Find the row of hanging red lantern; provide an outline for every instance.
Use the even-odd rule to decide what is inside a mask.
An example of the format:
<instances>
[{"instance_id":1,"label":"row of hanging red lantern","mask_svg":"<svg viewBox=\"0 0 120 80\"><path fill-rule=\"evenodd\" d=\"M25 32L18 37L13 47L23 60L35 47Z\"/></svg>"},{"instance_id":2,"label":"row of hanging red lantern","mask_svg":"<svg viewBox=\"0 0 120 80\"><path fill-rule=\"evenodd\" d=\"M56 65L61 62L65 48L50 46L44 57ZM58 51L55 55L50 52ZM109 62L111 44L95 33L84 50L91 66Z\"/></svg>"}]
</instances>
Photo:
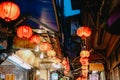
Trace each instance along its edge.
<instances>
[{"instance_id":1,"label":"row of hanging red lantern","mask_svg":"<svg viewBox=\"0 0 120 80\"><path fill-rule=\"evenodd\" d=\"M87 78L88 74L88 70L89 60L88 59L90 55L90 52L86 50L82 50L80 53L80 58L81 56L80 61L81 65L82 63L82 76Z\"/></svg>"},{"instance_id":2,"label":"row of hanging red lantern","mask_svg":"<svg viewBox=\"0 0 120 80\"><path fill-rule=\"evenodd\" d=\"M26 25L21 25L23 26L18 27L16 33L17 31L17 36L22 39L29 39L30 42L33 43L37 44L40 43L41 39L39 35L33 34L32 29L30 26Z\"/></svg>"},{"instance_id":3,"label":"row of hanging red lantern","mask_svg":"<svg viewBox=\"0 0 120 80\"><path fill-rule=\"evenodd\" d=\"M17 28L17 36L22 39L29 39L30 43L37 44L39 44L39 48L41 52L48 53L46 54L50 57L52 57L56 56L56 52L57 51L53 50L52 46L49 42L45 41L47 42L41 42L40 44L41 38L39 35L33 34L31 27L26 25L24 25Z\"/></svg>"},{"instance_id":4,"label":"row of hanging red lantern","mask_svg":"<svg viewBox=\"0 0 120 80\"><path fill-rule=\"evenodd\" d=\"M87 80L88 73L88 69L89 61L88 59L90 55L90 52L86 50L82 50L80 53L80 62L82 65L82 77L78 77L76 80ZM92 32L90 28L87 26L82 26L78 28L76 32L77 36L81 37L82 41L83 39L84 41L85 42L86 38L90 36ZM83 47L85 48L86 46L85 45L87 44L84 43Z\"/></svg>"},{"instance_id":5,"label":"row of hanging red lantern","mask_svg":"<svg viewBox=\"0 0 120 80\"><path fill-rule=\"evenodd\" d=\"M0 18L1 18L8 22L16 19L20 16L20 10L19 6L15 3L9 1L5 1L5 2L0 3ZM40 36L38 35L33 35L32 30L30 27L31 26L27 26L26 25L18 27L17 32L17 36L20 38L25 39L29 39L31 43L39 44L41 39L40 40ZM51 45L47 42L44 43L44 42L40 44L40 50L44 52L48 52L47 55L50 56L55 56L56 54L57 53L53 50L52 49Z\"/></svg>"},{"instance_id":6,"label":"row of hanging red lantern","mask_svg":"<svg viewBox=\"0 0 120 80\"><path fill-rule=\"evenodd\" d=\"M12 2L8 1L0 3L0 17L6 21L8 22L9 21L14 20L18 18L20 14L20 9L18 5Z\"/></svg>"},{"instance_id":7,"label":"row of hanging red lantern","mask_svg":"<svg viewBox=\"0 0 120 80\"><path fill-rule=\"evenodd\" d=\"M0 18L4 19L5 21L9 21L14 20L18 18L20 14L20 9L18 5L12 2L8 1L0 3ZM40 38L39 35L32 35L33 33L32 32L32 28L31 30L30 26L24 26L26 25L18 27L17 31L17 35L18 37L24 39L22 38L29 39L30 39L30 42L33 43L38 44L40 42ZM48 43L44 43L44 41L41 45L40 43L40 47L41 51L46 52L50 50L51 50L51 45ZM52 52L47 53L50 54L51 53L54 57L55 53L55 52L52 51Z\"/></svg>"},{"instance_id":8,"label":"row of hanging red lantern","mask_svg":"<svg viewBox=\"0 0 120 80\"><path fill-rule=\"evenodd\" d=\"M69 73L70 69L70 67L69 62L67 58L63 58L62 62L61 63L63 64L65 71L64 69L64 73L65 75Z\"/></svg>"},{"instance_id":9,"label":"row of hanging red lantern","mask_svg":"<svg viewBox=\"0 0 120 80\"><path fill-rule=\"evenodd\" d=\"M1 18L8 22L9 21L17 19L20 15L20 9L18 5L12 2L8 1L0 3L0 18ZM40 40L40 36L38 35L33 35L32 28L31 30L30 26L23 25L23 26L18 27L17 30L17 36L20 38L25 39L29 39L31 43L39 44L41 39ZM49 50L51 50L51 48L52 48L50 44L45 42L46 43L42 42L44 43L40 44L40 47L41 51L46 52L50 55L48 56L54 56L56 53L53 51L51 51ZM48 50L49 52L50 51L50 52L49 53Z\"/></svg>"},{"instance_id":10,"label":"row of hanging red lantern","mask_svg":"<svg viewBox=\"0 0 120 80\"><path fill-rule=\"evenodd\" d=\"M82 63L82 75L83 77L87 77L88 75L88 68L89 62L88 57L90 56L90 52L86 50L82 50L80 53L80 58L81 56L80 61L81 65Z\"/></svg>"}]
</instances>

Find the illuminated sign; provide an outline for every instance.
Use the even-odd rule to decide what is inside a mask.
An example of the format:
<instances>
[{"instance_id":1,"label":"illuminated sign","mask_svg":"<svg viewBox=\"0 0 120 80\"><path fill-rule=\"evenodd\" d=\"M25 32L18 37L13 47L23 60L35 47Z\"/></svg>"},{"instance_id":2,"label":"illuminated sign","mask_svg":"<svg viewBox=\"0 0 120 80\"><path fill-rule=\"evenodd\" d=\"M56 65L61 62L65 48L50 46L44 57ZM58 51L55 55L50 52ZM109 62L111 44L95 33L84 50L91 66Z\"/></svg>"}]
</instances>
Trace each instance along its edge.
<instances>
[{"instance_id":1,"label":"illuminated sign","mask_svg":"<svg viewBox=\"0 0 120 80\"><path fill-rule=\"evenodd\" d=\"M58 80L58 74L56 73L52 73L51 77L52 75L52 80Z\"/></svg>"},{"instance_id":2,"label":"illuminated sign","mask_svg":"<svg viewBox=\"0 0 120 80\"><path fill-rule=\"evenodd\" d=\"M72 7L71 0L64 0L64 14L66 17L75 15L80 14L80 10L72 10Z\"/></svg>"},{"instance_id":3,"label":"illuminated sign","mask_svg":"<svg viewBox=\"0 0 120 80\"><path fill-rule=\"evenodd\" d=\"M97 71L95 70L100 71L104 71L104 65L101 63L90 63L89 66L89 70L94 71L94 70Z\"/></svg>"}]
</instances>

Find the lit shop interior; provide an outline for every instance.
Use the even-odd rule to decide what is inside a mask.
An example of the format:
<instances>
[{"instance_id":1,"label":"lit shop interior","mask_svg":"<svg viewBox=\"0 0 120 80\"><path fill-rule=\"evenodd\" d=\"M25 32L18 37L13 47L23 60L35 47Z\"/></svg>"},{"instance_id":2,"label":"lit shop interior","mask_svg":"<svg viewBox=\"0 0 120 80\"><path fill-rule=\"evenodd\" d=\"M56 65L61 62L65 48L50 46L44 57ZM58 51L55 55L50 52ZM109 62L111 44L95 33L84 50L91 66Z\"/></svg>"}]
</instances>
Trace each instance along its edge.
<instances>
[{"instance_id":1,"label":"lit shop interior","mask_svg":"<svg viewBox=\"0 0 120 80\"><path fill-rule=\"evenodd\" d=\"M0 0L0 80L120 80L120 0Z\"/></svg>"}]
</instances>

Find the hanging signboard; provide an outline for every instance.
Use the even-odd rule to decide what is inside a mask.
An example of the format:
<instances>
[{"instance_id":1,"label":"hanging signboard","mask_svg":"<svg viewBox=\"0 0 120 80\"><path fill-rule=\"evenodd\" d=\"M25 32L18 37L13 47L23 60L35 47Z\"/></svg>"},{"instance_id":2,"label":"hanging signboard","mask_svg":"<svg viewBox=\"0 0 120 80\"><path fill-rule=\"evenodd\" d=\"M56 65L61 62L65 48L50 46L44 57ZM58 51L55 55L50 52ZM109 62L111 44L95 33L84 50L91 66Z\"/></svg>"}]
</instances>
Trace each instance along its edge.
<instances>
[{"instance_id":1,"label":"hanging signboard","mask_svg":"<svg viewBox=\"0 0 120 80\"><path fill-rule=\"evenodd\" d=\"M89 66L89 70L94 71L92 70L103 71L104 69L104 67L102 63L90 63Z\"/></svg>"},{"instance_id":2,"label":"hanging signboard","mask_svg":"<svg viewBox=\"0 0 120 80\"><path fill-rule=\"evenodd\" d=\"M72 5L71 0L64 0L64 14L66 17L75 15L80 14L80 10L74 10L72 9Z\"/></svg>"},{"instance_id":3,"label":"hanging signboard","mask_svg":"<svg viewBox=\"0 0 120 80\"><path fill-rule=\"evenodd\" d=\"M15 75L13 74L6 74L5 76L5 80L15 80Z\"/></svg>"}]
</instances>

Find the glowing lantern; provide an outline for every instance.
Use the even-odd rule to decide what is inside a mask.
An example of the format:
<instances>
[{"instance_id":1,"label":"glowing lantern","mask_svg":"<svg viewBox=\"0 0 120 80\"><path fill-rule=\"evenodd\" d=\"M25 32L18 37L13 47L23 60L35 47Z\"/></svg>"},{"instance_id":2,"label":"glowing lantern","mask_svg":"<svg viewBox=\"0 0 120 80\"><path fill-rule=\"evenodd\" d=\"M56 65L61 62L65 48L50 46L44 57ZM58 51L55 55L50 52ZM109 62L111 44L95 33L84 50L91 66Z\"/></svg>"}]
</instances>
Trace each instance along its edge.
<instances>
[{"instance_id":1,"label":"glowing lantern","mask_svg":"<svg viewBox=\"0 0 120 80\"><path fill-rule=\"evenodd\" d=\"M86 50L82 50L80 53L80 56L83 57L89 57L90 56L90 52Z\"/></svg>"},{"instance_id":2,"label":"glowing lantern","mask_svg":"<svg viewBox=\"0 0 120 80\"><path fill-rule=\"evenodd\" d=\"M56 52L53 50L51 50L47 52L47 55L50 57L52 57L56 56Z\"/></svg>"},{"instance_id":3,"label":"glowing lantern","mask_svg":"<svg viewBox=\"0 0 120 80\"><path fill-rule=\"evenodd\" d=\"M17 32L17 36L20 38L30 38L32 35L32 29L28 26L20 26L19 28L18 26Z\"/></svg>"},{"instance_id":4,"label":"glowing lantern","mask_svg":"<svg viewBox=\"0 0 120 80\"><path fill-rule=\"evenodd\" d=\"M82 65L89 65L88 58L80 58L80 61Z\"/></svg>"},{"instance_id":5,"label":"glowing lantern","mask_svg":"<svg viewBox=\"0 0 120 80\"><path fill-rule=\"evenodd\" d=\"M30 38L30 42L33 43L37 44L40 43L41 38L40 37L39 35L32 35Z\"/></svg>"},{"instance_id":6,"label":"glowing lantern","mask_svg":"<svg viewBox=\"0 0 120 80\"><path fill-rule=\"evenodd\" d=\"M83 27L80 27L77 29L77 33L76 34L80 37L84 39L85 38L90 36L91 34L91 29L90 28L86 26L81 26Z\"/></svg>"},{"instance_id":7,"label":"glowing lantern","mask_svg":"<svg viewBox=\"0 0 120 80\"><path fill-rule=\"evenodd\" d=\"M82 69L84 70L89 68L88 67L87 65L82 65Z\"/></svg>"},{"instance_id":8,"label":"glowing lantern","mask_svg":"<svg viewBox=\"0 0 120 80\"><path fill-rule=\"evenodd\" d=\"M68 63L65 57L62 62L63 65L67 65Z\"/></svg>"},{"instance_id":9,"label":"glowing lantern","mask_svg":"<svg viewBox=\"0 0 120 80\"><path fill-rule=\"evenodd\" d=\"M6 22L7 21L14 20L18 18L20 14L20 9L19 8L15 3L7 1L8 2L2 2L0 5L0 16L3 20L4 18Z\"/></svg>"},{"instance_id":10,"label":"glowing lantern","mask_svg":"<svg viewBox=\"0 0 120 80\"><path fill-rule=\"evenodd\" d=\"M52 50L52 45L50 43L46 42L42 42L40 45L40 49L42 52L46 52L46 53L51 50Z\"/></svg>"},{"instance_id":11,"label":"glowing lantern","mask_svg":"<svg viewBox=\"0 0 120 80\"><path fill-rule=\"evenodd\" d=\"M82 73L83 77L87 77L88 75L88 69L86 70L82 70Z\"/></svg>"}]
</instances>

